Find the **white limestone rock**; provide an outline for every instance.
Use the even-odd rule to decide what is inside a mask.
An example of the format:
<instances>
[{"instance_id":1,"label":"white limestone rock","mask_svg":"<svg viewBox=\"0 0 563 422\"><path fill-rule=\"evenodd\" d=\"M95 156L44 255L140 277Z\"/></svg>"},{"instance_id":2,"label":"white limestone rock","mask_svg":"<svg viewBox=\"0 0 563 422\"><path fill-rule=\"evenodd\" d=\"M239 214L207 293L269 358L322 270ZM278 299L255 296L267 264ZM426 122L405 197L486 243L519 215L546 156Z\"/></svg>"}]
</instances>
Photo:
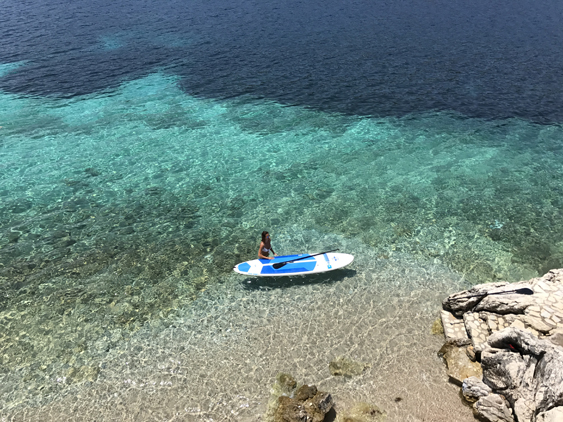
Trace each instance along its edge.
<instances>
[{"instance_id":1,"label":"white limestone rock","mask_svg":"<svg viewBox=\"0 0 563 422\"><path fill-rule=\"evenodd\" d=\"M498 314L523 314L527 307L535 304L535 298L532 296L528 296L516 293L509 293L505 294L493 294L487 296L475 306L474 311L478 312L481 311L486 311ZM518 288L529 287L527 284L512 284L506 290L510 290ZM495 291L499 291L503 289L493 290Z\"/></svg>"},{"instance_id":2,"label":"white limestone rock","mask_svg":"<svg viewBox=\"0 0 563 422\"><path fill-rule=\"evenodd\" d=\"M462 392L464 397L468 402L473 403L481 398L486 396L492 392L492 389L488 385L484 384L480 378L473 376L464 380L462 384Z\"/></svg>"},{"instance_id":3,"label":"white limestone rock","mask_svg":"<svg viewBox=\"0 0 563 422\"><path fill-rule=\"evenodd\" d=\"M485 311L501 315L508 314L523 314L527 307L536 303L533 295L529 296L511 292L517 289L532 287L530 282L511 283L502 282L500 283L490 283L477 285L468 290L459 293L453 294L446 298L442 303L443 309L450 312L460 319L467 312L478 312ZM501 293L506 291L510 293Z\"/></svg>"},{"instance_id":4,"label":"white limestone rock","mask_svg":"<svg viewBox=\"0 0 563 422\"><path fill-rule=\"evenodd\" d=\"M549 410L549 411L538 414L537 419L536 417L536 422L562 422L563 420L563 406L559 406Z\"/></svg>"},{"instance_id":5,"label":"white limestone rock","mask_svg":"<svg viewBox=\"0 0 563 422\"><path fill-rule=\"evenodd\" d=\"M445 299L442 304L444 310L448 311L457 317L462 318L464 313L474 309L474 307L485 298L487 292L497 288L501 289L508 285L508 283L502 282L498 283L482 284L474 286L470 289L459 293L452 294Z\"/></svg>"},{"instance_id":6,"label":"white limestone rock","mask_svg":"<svg viewBox=\"0 0 563 422\"><path fill-rule=\"evenodd\" d=\"M514 328L508 328L491 335L487 341L487 347L481 352L481 361L483 369L483 382L489 386L495 392L501 392L511 405L514 411L514 415L519 422L534 422L537 415L563 403L563 348L556 346L549 341L537 339L534 335Z\"/></svg>"},{"instance_id":7,"label":"white limestone rock","mask_svg":"<svg viewBox=\"0 0 563 422\"><path fill-rule=\"evenodd\" d=\"M466 291L454 294L444 300L442 313L447 316L452 327L459 321L463 321L466 332L474 347L475 359L480 362L483 370L482 383L476 378L462 379L463 396L473 404L474 412L482 419L488 421L547 422L563 421L563 268L549 271L545 276L518 283L494 283L478 285ZM454 368L459 368L455 376L449 369L450 378L457 383L467 369L463 360L457 358L465 348L460 343L455 350L452 346L448 354ZM450 342L456 337L454 332L447 338Z\"/></svg>"},{"instance_id":8,"label":"white limestone rock","mask_svg":"<svg viewBox=\"0 0 563 422\"><path fill-rule=\"evenodd\" d=\"M501 396L497 394L488 394L488 395L480 398L474 405L474 411L478 417L487 422L514 422L514 420L511 409L505 399Z\"/></svg>"}]
</instances>

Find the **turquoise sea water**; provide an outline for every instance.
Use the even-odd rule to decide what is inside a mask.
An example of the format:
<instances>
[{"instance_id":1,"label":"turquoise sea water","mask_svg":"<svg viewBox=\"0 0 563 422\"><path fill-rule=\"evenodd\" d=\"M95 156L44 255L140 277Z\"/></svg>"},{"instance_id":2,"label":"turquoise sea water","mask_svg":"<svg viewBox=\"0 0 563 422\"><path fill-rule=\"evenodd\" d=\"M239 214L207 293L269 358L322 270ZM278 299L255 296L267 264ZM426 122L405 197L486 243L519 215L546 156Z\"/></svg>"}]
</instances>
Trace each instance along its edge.
<instances>
[{"instance_id":1,"label":"turquoise sea water","mask_svg":"<svg viewBox=\"0 0 563 422\"><path fill-rule=\"evenodd\" d=\"M480 282L524 280L563 265L562 173L563 137L563 34L561 2L555 0L502 2L445 0L388 2L379 0L270 2L209 0L26 2L5 0L0 15L0 421L262 421L276 373L283 371L333 394L339 417L361 400L382 407L391 421L473 421L436 354L444 338L429 334L445 296ZM267 280L236 275L233 265L256 257L261 231L270 231L276 252L287 254L339 249L356 257L348 268L315 276ZM328 364L340 355L368 365L364 373L349 379L331 376Z\"/></svg>"},{"instance_id":2,"label":"turquoise sea water","mask_svg":"<svg viewBox=\"0 0 563 422\"><path fill-rule=\"evenodd\" d=\"M145 77L120 84L117 88L67 99L0 93L0 341L2 414L15 420L39 419L46 408L34 415L34 406L46 406L53 420L66 420L65 409L78 408L85 421L91 405L108 418L150 410L171 418L169 401L186 400L183 416L197 419L230 418L237 407L252 421L264 410L269 386L280 369L339 392L344 403L355 396L385 402L395 420L437 413L415 403L434 401L429 385L448 396L452 407L459 405L453 388L448 391L440 363L433 353L439 342L427 333L445 294L478 282L527 279L563 265L562 126L540 125L517 119L485 120L444 112L379 118L344 115L244 97L221 101L191 96L180 89L178 77L157 70ZM262 229L271 231L275 250L284 254L340 249L357 257L351 268L319 277L269 281L233 275L233 265L255 257ZM339 353L382 364L354 384L339 384L321 370ZM398 408L388 387L397 373L398 363L427 381L401 393L412 395L412 407ZM202 368L209 378L161 378L158 367L182 355L184 360L169 371ZM174 389L131 396L132 381ZM307 325L328 334L323 341L302 331ZM117 411L110 392L124 398L124 407ZM0 76L18 67L18 63L2 65ZM138 398L146 394L161 398L149 404ZM138 365L128 370L122 356ZM420 346L427 358L411 351ZM225 367L231 355L240 360ZM220 381L229 376L230 389ZM423 362L429 373L417 369Z\"/></svg>"}]
</instances>

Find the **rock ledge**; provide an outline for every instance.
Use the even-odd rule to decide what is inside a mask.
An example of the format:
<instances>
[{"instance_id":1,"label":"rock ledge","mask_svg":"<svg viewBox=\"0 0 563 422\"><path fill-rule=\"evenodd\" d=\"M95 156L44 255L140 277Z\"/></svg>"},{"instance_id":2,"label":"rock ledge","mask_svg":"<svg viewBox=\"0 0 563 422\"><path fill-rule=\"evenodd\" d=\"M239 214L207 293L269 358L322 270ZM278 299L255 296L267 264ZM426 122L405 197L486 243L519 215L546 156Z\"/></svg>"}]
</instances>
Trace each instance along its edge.
<instances>
[{"instance_id":1,"label":"rock ledge","mask_svg":"<svg viewBox=\"0 0 563 422\"><path fill-rule=\"evenodd\" d=\"M483 420L493 422L548 422L563 421L563 269L549 271L544 277L517 283L497 283L477 285L469 290L451 295L444 301L441 316L447 344L440 350L446 359L450 378L461 384L464 398L472 404L475 414ZM482 369L482 374L474 366L479 363Z\"/></svg>"}]
</instances>

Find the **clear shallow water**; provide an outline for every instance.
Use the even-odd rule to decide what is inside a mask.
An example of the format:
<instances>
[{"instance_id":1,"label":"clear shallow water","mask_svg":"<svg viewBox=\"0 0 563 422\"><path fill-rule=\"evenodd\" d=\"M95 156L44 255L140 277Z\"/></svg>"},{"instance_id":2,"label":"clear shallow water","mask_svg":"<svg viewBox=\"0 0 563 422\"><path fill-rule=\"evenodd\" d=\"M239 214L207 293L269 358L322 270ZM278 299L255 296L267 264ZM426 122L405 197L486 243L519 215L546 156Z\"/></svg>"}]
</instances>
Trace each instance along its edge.
<instances>
[{"instance_id":1,"label":"clear shallow water","mask_svg":"<svg viewBox=\"0 0 563 422\"><path fill-rule=\"evenodd\" d=\"M181 310L171 325L163 326L162 321L153 321L101 357L101 369L96 383L76 383L78 371L65 378L63 373L47 387L57 399L44 406L17 408L10 412L14 420L65 420L71 415L74 420L129 420L152 419L259 421L265 410L273 378L278 371L289 371L304 382L314 383L334 395L340 412L359 400L377 404L386 410L390 420L416 421L428 419L439 421L473 421L470 410L460 405L456 387L446 383L443 365L435 352L441 345L441 337L432 337L428 332L444 292L462 285L458 276L437 265L421 265L404 257L382 261L374 256L370 247L332 235L298 230L286 230L279 246L288 247L292 238L317 239L354 251L358 257L354 269L307 279L281 280L241 279L234 275L226 276L224 285L211 285L192 305ZM370 365L363 375L350 379L330 376L328 363L341 354ZM31 400L41 402L43 391ZM6 397L18 396L16 389ZM20 388L30 384L19 380Z\"/></svg>"},{"instance_id":2,"label":"clear shallow water","mask_svg":"<svg viewBox=\"0 0 563 422\"><path fill-rule=\"evenodd\" d=\"M283 370L334 393L342 409L359 399L383 406L394 421L469 417L434 353L441 344L428 333L444 295L478 282L525 279L563 265L562 140L558 51L561 27L554 24L560 10L555 4L539 10L522 2L505 11L520 32L508 30L490 6L471 9L433 7L416 16L405 9L356 3L336 14L332 3L319 8L293 4L274 12L246 2L232 9L194 3L188 11L168 2L157 12L147 5L126 10L108 6L97 11L82 3L16 8L15 3L6 7L21 18L2 20L0 89L0 382L2 417L18 420L60 420L72 418L144 419L152 412L164 418L258 420L277 372ZM255 257L260 231L270 230L275 248L282 254L338 248L357 257L351 268L310 279L265 281L234 276L233 264ZM329 376L328 362L341 353L373 365L362 377L344 382ZM455 66L437 66L441 59Z\"/></svg>"},{"instance_id":3,"label":"clear shallow water","mask_svg":"<svg viewBox=\"0 0 563 422\"><path fill-rule=\"evenodd\" d=\"M329 344L311 343L300 335L286 345L282 355L276 339L237 349L241 356L261 350L261 375L254 380L252 365L236 369L255 381L247 398L253 402L251 416L263 412L269 384L279 369L294 372L312 382L325 382L349 400L356 394L380 398L398 367L377 362L376 357L388 353L381 345L406 330L392 352L397 364L422 375L419 359L431 359L433 389L445 381L442 367L430 350L440 342L428 334L442 297L472 283L500 279L514 281L539 274L561 256L561 164L558 154L561 127L536 125L515 119L498 124L444 113L395 119L352 117L246 99L215 101L193 98L179 89L177 78L160 72L122 85L117 91L65 100L27 98L11 94L0 96L3 130L1 163L2 197L2 338L4 410L8 413L63 396L113 413L113 403L97 395L98 381L109 377L113 389L125 382L123 365L112 357L136 343L147 361L177 356L157 333L167 327L179 328L178 347L191 335L194 321L184 327L184 313L201 312L199 298L212 287L214 294L205 306L229 306L232 297L243 303L253 282L261 299L247 316L230 311L229 324L244 324L248 317L253 321L249 333L277 332L281 339L316 318L309 308L301 318L296 314L313 293L323 324L350 324L345 329L334 327ZM283 253L339 248L358 257L351 268L313 280L301 279L271 283L232 276L232 265L256 255L257 236L264 227L272 232L276 249ZM350 391L350 385L335 386L326 371L330 356L347 353L373 363L375 372ZM232 407L236 388L224 390L216 383L195 386L191 380L189 408L199 407L210 418ZM355 328L364 345L342 337L352 328L345 313L333 314L343 300L371 321ZM212 374L221 359L202 330L193 345L204 355L201 367ZM289 310L275 326L258 317L278 309L276 293L287 299ZM367 289L361 303L347 302L340 290L351 292ZM223 408L205 401L214 389L226 399ZM412 401L430 400L434 393L414 387ZM144 366L139 379L155 380L156 375ZM97 399L83 402L77 397L90 389ZM136 408L137 399L125 399L127 412ZM420 346L429 352L423 356L409 353ZM389 318L394 321L388 333L384 328ZM450 405L455 407L458 399L453 393ZM241 346L234 342L223 353Z\"/></svg>"}]
</instances>

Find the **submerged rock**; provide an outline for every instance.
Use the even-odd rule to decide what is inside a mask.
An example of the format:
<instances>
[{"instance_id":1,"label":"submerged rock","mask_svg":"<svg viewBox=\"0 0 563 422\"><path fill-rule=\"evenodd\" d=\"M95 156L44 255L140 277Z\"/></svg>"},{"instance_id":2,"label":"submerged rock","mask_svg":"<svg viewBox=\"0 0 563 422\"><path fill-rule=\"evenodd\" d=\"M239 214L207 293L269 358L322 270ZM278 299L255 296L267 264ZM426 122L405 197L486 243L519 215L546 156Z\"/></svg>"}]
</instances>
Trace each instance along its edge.
<instances>
[{"instance_id":1,"label":"submerged rock","mask_svg":"<svg viewBox=\"0 0 563 422\"><path fill-rule=\"evenodd\" d=\"M481 365L477 362L473 362L469 357L466 350L467 346L459 346L458 343L449 341L445 343L440 350L439 353L445 359L448 370L448 375L452 381L461 386L464 379L471 377L481 378L482 374Z\"/></svg>"},{"instance_id":2,"label":"submerged rock","mask_svg":"<svg viewBox=\"0 0 563 422\"><path fill-rule=\"evenodd\" d=\"M363 373L370 365L365 363L357 362L342 356L337 357L337 358L330 362L329 368L331 375L336 376L341 376L350 377L359 375Z\"/></svg>"},{"instance_id":3,"label":"submerged rock","mask_svg":"<svg viewBox=\"0 0 563 422\"><path fill-rule=\"evenodd\" d=\"M95 169L96 168L88 167L90 168L86 168L84 171L87 175L91 177L95 177L100 175L100 172Z\"/></svg>"},{"instance_id":4,"label":"submerged rock","mask_svg":"<svg viewBox=\"0 0 563 422\"><path fill-rule=\"evenodd\" d=\"M82 367L75 368L73 367L68 370L66 375L67 383L78 383L86 381L91 381L91 382L95 381L98 377L100 371L100 367L90 366L80 366Z\"/></svg>"},{"instance_id":5,"label":"submerged rock","mask_svg":"<svg viewBox=\"0 0 563 422\"><path fill-rule=\"evenodd\" d=\"M297 381L290 374L284 373L280 373L276 376L276 380L272 386L266 412L263 419L264 422L273 422L275 414L279 404L279 398L284 395L289 396L293 395L297 387Z\"/></svg>"},{"instance_id":6,"label":"submerged rock","mask_svg":"<svg viewBox=\"0 0 563 422\"><path fill-rule=\"evenodd\" d=\"M431 334L433 335L437 335L444 334L444 327L441 319L439 316L434 322L431 328Z\"/></svg>"},{"instance_id":7,"label":"submerged rock","mask_svg":"<svg viewBox=\"0 0 563 422\"><path fill-rule=\"evenodd\" d=\"M323 422L326 414L332 409L333 403L332 397L329 393L321 392L314 386L302 385L296 392L294 397L280 396L278 400L278 406L274 416L274 422Z\"/></svg>"},{"instance_id":8,"label":"submerged rock","mask_svg":"<svg viewBox=\"0 0 563 422\"><path fill-rule=\"evenodd\" d=\"M328 393L319 391L315 385L303 385L299 386L295 379L289 374L279 373L274 384L273 384L266 414L264 415L263 422L322 422L326 421L347 422L384 422L388 415L376 405L358 401L353 407L338 413L334 409L333 397ZM351 361L340 357L337 362L346 362L346 366L352 362L354 369L364 370L367 365ZM396 398L397 403L402 399Z\"/></svg>"},{"instance_id":9,"label":"submerged rock","mask_svg":"<svg viewBox=\"0 0 563 422\"><path fill-rule=\"evenodd\" d=\"M279 373L272 387L270 398L268 402L267 409L263 419L264 422L320 422L324 421L326 414L333 408L333 401L332 396L328 393L318 391L316 386L302 385L299 388L295 379L291 375L284 373Z\"/></svg>"},{"instance_id":10,"label":"submerged rock","mask_svg":"<svg viewBox=\"0 0 563 422\"><path fill-rule=\"evenodd\" d=\"M384 422L387 417L386 413L378 407L364 402L359 402L354 405L351 409L341 415L337 416L337 422Z\"/></svg>"}]
</instances>

